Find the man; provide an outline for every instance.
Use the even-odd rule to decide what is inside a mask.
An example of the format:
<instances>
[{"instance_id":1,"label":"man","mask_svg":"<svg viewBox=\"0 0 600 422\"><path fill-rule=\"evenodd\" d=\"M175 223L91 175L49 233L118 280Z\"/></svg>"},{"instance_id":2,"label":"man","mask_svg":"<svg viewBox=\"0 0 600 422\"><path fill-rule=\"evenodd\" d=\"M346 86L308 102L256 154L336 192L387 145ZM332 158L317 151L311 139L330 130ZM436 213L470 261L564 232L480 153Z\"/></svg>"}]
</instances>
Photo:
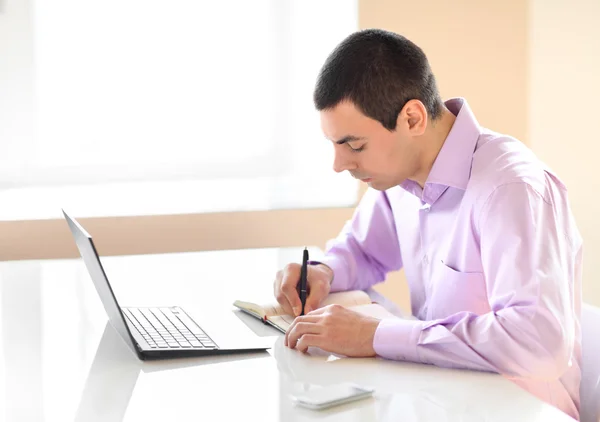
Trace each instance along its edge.
<instances>
[{"instance_id":1,"label":"man","mask_svg":"<svg viewBox=\"0 0 600 422\"><path fill-rule=\"evenodd\" d=\"M420 48L402 36L379 30L364 30L351 35L334 50L322 68L313 94L324 132L335 148L334 171L346 171L369 185L354 214L337 238L328 243L324 260L308 266L309 293L304 316L299 316L300 302L296 289L300 270L298 263L290 264L277 274L274 289L278 302L297 317L285 337L286 346L305 352L310 346L349 356L369 356L501 373L545 401L578 419L580 371L580 326L582 240L569 207L566 188L557 177L518 140L481 127L464 99L457 98L442 102L428 60ZM318 307L329 292L367 288L384 280L388 272L404 268L410 290L412 313L416 320L378 320L339 306Z\"/></svg>"}]
</instances>

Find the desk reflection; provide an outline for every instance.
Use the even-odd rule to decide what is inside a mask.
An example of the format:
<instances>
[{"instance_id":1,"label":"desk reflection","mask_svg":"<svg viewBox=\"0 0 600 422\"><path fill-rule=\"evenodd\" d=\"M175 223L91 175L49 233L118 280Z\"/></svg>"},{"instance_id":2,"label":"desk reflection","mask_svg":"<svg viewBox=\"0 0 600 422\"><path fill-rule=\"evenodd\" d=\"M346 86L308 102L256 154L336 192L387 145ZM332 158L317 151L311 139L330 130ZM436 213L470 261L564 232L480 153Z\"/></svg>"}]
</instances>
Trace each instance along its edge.
<instances>
[{"instance_id":1,"label":"desk reflection","mask_svg":"<svg viewBox=\"0 0 600 422\"><path fill-rule=\"evenodd\" d=\"M75 422L87 422L92 421L115 422L124 420L128 406L134 391L140 373L150 373L236 361L264 358L270 358L269 352L261 352L232 355L181 358L150 361L140 361L130 348L126 344L109 322L107 321L93 361L90 368L81 396L75 418Z\"/></svg>"},{"instance_id":2,"label":"desk reflection","mask_svg":"<svg viewBox=\"0 0 600 422\"><path fill-rule=\"evenodd\" d=\"M143 365L132 352L109 322L107 321L92 364L83 388L81 399L78 406L75 419L76 422L97 421L105 421L110 422L122 421L133 393L138 377Z\"/></svg>"}]
</instances>

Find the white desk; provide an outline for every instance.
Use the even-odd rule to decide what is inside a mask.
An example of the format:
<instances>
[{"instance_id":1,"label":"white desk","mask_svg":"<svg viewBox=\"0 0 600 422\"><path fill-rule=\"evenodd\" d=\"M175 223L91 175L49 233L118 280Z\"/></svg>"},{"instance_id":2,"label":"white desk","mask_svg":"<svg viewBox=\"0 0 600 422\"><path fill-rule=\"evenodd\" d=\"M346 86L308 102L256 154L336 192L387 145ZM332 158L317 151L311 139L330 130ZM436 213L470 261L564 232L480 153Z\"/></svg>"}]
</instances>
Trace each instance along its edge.
<instances>
[{"instance_id":1,"label":"white desk","mask_svg":"<svg viewBox=\"0 0 600 422\"><path fill-rule=\"evenodd\" d=\"M283 347L283 336L273 329L243 314L238 314L249 330L272 339L273 347L266 353L144 362L138 360L110 325L81 260L0 262L0 421L155 421L192 420L305 421L573 421L560 411L540 401L499 375L437 368L430 366L373 359L338 358L324 353L308 355ZM164 305L231 307L233 299L272 298L272 282L275 272L283 263L301 258L300 249L275 249L102 258L118 299L123 306ZM294 407L288 394L308 388L310 384L327 384L350 381L374 386L377 392L373 398L319 412Z\"/></svg>"}]
</instances>

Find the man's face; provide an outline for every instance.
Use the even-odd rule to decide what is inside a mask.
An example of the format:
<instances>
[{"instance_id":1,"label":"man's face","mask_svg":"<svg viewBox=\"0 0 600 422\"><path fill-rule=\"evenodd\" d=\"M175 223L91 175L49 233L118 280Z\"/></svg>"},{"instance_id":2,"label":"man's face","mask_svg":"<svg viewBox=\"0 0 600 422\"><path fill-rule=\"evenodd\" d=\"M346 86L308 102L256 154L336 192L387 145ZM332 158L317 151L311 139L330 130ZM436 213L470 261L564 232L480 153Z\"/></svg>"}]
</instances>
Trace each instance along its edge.
<instances>
[{"instance_id":1,"label":"man's face","mask_svg":"<svg viewBox=\"0 0 600 422\"><path fill-rule=\"evenodd\" d=\"M378 121L368 117L358 110L351 101L340 102L334 109L320 111L322 129L326 137L333 142L335 150L335 157L333 167L336 172L348 171L352 176L365 182L371 187L378 190L386 190L401 183L408 178L416 174L418 167L418 154L417 143L403 125L399 124L394 132L390 132Z\"/></svg>"}]
</instances>

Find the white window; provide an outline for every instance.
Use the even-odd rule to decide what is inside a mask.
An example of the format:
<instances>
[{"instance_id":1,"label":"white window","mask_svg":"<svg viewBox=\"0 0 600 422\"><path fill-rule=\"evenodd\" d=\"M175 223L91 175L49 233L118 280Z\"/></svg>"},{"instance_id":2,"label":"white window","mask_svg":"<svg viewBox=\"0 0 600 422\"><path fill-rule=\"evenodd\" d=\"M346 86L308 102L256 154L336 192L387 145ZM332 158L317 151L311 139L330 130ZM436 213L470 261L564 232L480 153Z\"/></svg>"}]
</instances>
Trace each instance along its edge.
<instances>
[{"instance_id":1,"label":"white window","mask_svg":"<svg viewBox=\"0 0 600 422\"><path fill-rule=\"evenodd\" d=\"M53 215L64 205L80 215L106 215L343 206L355 204L358 184L347 175L332 172L333 149L320 130L319 119L312 102L313 86L322 63L338 42L357 29L357 4L347 0L241 0L237 1L59 0L6 0L0 19L0 92L7 94L0 101L0 136L0 184L4 214L34 217L50 207Z\"/></svg>"}]
</instances>

